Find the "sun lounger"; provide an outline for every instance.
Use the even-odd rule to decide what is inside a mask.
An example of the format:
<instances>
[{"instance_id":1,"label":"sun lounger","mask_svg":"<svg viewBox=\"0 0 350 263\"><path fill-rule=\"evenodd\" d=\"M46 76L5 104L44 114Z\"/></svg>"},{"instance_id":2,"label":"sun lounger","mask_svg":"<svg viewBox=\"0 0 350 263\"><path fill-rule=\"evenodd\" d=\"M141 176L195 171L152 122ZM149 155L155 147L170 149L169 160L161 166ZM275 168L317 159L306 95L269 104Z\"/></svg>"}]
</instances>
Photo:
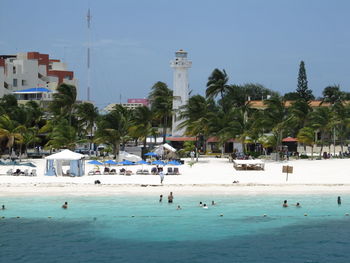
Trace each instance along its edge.
<instances>
[{"instance_id":1,"label":"sun lounger","mask_svg":"<svg viewBox=\"0 0 350 263\"><path fill-rule=\"evenodd\" d=\"M114 175L117 174L116 171L116 169L111 169L109 173L110 175Z\"/></svg>"},{"instance_id":2,"label":"sun lounger","mask_svg":"<svg viewBox=\"0 0 350 263\"><path fill-rule=\"evenodd\" d=\"M179 175L180 174L179 169L180 168L174 167L173 175L174 174L175 175Z\"/></svg>"},{"instance_id":3,"label":"sun lounger","mask_svg":"<svg viewBox=\"0 0 350 263\"><path fill-rule=\"evenodd\" d=\"M8 175L12 175L13 173L13 169L9 169L6 173Z\"/></svg>"},{"instance_id":4,"label":"sun lounger","mask_svg":"<svg viewBox=\"0 0 350 263\"><path fill-rule=\"evenodd\" d=\"M28 169L25 169L24 171L24 175L26 176L30 176L29 175Z\"/></svg>"},{"instance_id":5,"label":"sun lounger","mask_svg":"<svg viewBox=\"0 0 350 263\"><path fill-rule=\"evenodd\" d=\"M136 174L143 175L149 175L150 174L148 170L146 169L138 169L136 172Z\"/></svg>"},{"instance_id":6,"label":"sun lounger","mask_svg":"<svg viewBox=\"0 0 350 263\"><path fill-rule=\"evenodd\" d=\"M172 167L168 167L167 169L167 173L165 174L169 175L173 175L174 174L173 171Z\"/></svg>"}]
</instances>

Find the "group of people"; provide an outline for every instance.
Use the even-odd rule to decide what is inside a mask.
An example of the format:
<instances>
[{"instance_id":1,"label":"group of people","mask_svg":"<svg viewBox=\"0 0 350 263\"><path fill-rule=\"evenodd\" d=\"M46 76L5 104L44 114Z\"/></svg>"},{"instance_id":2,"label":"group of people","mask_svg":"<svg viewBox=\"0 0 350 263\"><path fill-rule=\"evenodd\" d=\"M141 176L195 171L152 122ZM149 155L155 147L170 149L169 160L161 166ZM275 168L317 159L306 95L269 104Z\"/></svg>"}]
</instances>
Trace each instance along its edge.
<instances>
[{"instance_id":1,"label":"group of people","mask_svg":"<svg viewBox=\"0 0 350 263\"><path fill-rule=\"evenodd\" d=\"M284 207L288 207L289 206L287 200L284 200L283 204L281 205ZM297 207L301 207L300 203L298 202L294 205Z\"/></svg>"},{"instance_id":2,"label":"group of people","mask_svg":"<svg viewBox=\"0 0 350 263\"><path fill-rule=\"evenodd\" d=\"M172 192L170 192L170 194L168 196L168 203L173 203L173 201L174 197ZM159 200L159 202L162 202L163 198L163 196L161 193Z\"/></svg>"}]
</instances>

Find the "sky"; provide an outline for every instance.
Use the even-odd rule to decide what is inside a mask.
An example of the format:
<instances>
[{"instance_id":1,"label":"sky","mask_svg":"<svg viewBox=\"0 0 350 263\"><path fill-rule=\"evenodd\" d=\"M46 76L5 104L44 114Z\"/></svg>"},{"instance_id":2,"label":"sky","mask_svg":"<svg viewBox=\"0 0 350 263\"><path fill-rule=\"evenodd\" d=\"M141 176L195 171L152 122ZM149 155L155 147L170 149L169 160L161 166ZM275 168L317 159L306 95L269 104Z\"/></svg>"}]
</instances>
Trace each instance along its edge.
<instances>
[{"instance_id":1,"label":"sky","mask_svg":"<svg viewBox=\"0 0 350 263\"><path fill-rule=\"evenodd\" d=\"M310 88L316 96L320 97L325 86L337 84L345 91L349 91L350 83L350 1L345 0L168 0L32 0L0 0L1 14L0 19L0 54L7 54L32 51L48 53L50 57L63 60L74 73L79 82L79 99L87 100L87 79L86 52L89 36L86 19L87 9L91 8L91 99L100 109L110 103L126 102L127 98L143 98L147 97L153 84L160 80L172 88L172 69L169 64L176 50L183 49L188 52L188 57L192 62L192 67L189 71L189 83L192 94L204 95L208 77L215 68L225 69L229 77L229 84L258 83L281 94L295 91L300 61L304 60Z\"/></svg>"}]
</instances>

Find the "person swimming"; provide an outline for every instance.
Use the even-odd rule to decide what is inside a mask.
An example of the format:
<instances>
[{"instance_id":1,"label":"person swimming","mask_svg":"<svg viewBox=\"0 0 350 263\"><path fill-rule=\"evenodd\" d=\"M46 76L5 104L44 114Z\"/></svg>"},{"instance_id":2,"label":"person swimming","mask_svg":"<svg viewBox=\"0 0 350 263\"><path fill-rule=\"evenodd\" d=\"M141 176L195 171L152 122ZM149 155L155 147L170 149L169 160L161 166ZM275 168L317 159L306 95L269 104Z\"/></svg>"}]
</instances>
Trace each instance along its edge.
<instances>
[{"instance_id":1,"label":"person swimming","mask_svg":"<svg viewBox=\"0 0 350 263\"><path fill-rule=\"evenodd\" d=\"M213 205L217 205L216 204L214 201L214 199L211 204Z\"/></svg>"},{"instance_id":2,"label":"person swimming","mask_svg":"<svg viewBox=\"0 0 350 263\"><path fill-rule=\"evenodd\" d=\"M162 202L163 196L164 195L160 195L159 202Z\"/></svg>"},{"instance_id":3,"label":"person swimming","mask_svg":"<svg viewBox=\"0 0 350 263\"><path fill-rule=\"evenodd\" d=\"M287 200L284 200L282 207L283 206L284 207L288 207Z\"/></svg>"},{"instance_id":4,"label":"person swimming","mask_svg":"<svg viewBox=\"0 0 350 263\"><path fill-rule=\"evenodd\" d=\"M208 209L208 206L205 204L203 204L203 209Z\"/></svg>"},{"instance_id":5,"label":"person swimming","mask_svg":"<svg viewBox=\"0 0 350 263\"><path fill-rule=\"evenodd\" d=\"M338 205L341 205L341 198L342 197L338 196L337 201Z\"/></svg>"},{"instance_id":6,"label":"person swimming","mask_svg":"<svg viewBox=\"0 0 350 263\"><path fill-rule=\"evenodd\" d=\"M301 206L299 202L298 202L295 204L297 205L295 206L300 208Z\"/></svg>"},{"instance_id":7,"label":"person swimming","mask_svg":"<svg viewBox=\"0 0 350 263\"><path fill-rule=\"evenodd\" d=\"M5 210L5 204L4 206L3 204L1 209L4 210Z\"/></svg>"},{"instance_id":8,"label":"person swimming","mask_svg":"<svg viewBox=\"0 0 350 263\"><path fill-rule=\"evenodd\" d=\"M173 197L174 199L173 194L171 191L170 194L168 196L168 203L173 203Z\"/></svg>"},{"instance_id":9,"label":"person swimming","mask_svg":"<svg viewBox=\"0 0 350 263\"><path fill-rule=\"evenodd\" d=\"M183 209L181 208L179 204L176 209L179 210Z\"/></svg>"},{"instance_id":10,"label":"person swimming","mask_svg":"<svg viewBox=\"0 0 350 263\"><path fill-rule=\"evenodd\" d=\"M68 203L66 201L62 206L63 209L67 209L68 207Z\"/></svg>"},{"instance_id":11,"label":"person swimming","mask_svg":"<svg viewBox=\"0 0 350 263\"><path fill-rule=\"evenodd\" d=\"M203 204L200 200L199 205L201 208L203 205Z\"/></svg>"}]
</instances>

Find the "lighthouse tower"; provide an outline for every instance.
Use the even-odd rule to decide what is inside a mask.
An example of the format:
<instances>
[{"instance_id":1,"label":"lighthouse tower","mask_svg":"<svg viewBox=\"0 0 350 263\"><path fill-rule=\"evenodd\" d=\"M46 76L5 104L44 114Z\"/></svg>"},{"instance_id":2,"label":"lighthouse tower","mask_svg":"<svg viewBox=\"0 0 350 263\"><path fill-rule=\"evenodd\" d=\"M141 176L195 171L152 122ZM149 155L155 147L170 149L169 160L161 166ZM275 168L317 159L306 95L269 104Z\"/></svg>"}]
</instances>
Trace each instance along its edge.
<instances>
[{"instance_id":1,"label":"lighthouse tower","mask_svg":"<svg viewBox=\"0 0 350 263\"><path fill-rule=\"evenodd\" d=\"M187 59L187 54L188 53L181 49L175 53L175 59L172 60L170 64L174 70L173 77L173 110L174 112L172 122L172 136L183 136L186 129L178 129L178 125L184 120L179 120L180 107L187 104L189 98L188 77L188 68L191 68L192 62Z\"/></svg>"}]
</instances>

